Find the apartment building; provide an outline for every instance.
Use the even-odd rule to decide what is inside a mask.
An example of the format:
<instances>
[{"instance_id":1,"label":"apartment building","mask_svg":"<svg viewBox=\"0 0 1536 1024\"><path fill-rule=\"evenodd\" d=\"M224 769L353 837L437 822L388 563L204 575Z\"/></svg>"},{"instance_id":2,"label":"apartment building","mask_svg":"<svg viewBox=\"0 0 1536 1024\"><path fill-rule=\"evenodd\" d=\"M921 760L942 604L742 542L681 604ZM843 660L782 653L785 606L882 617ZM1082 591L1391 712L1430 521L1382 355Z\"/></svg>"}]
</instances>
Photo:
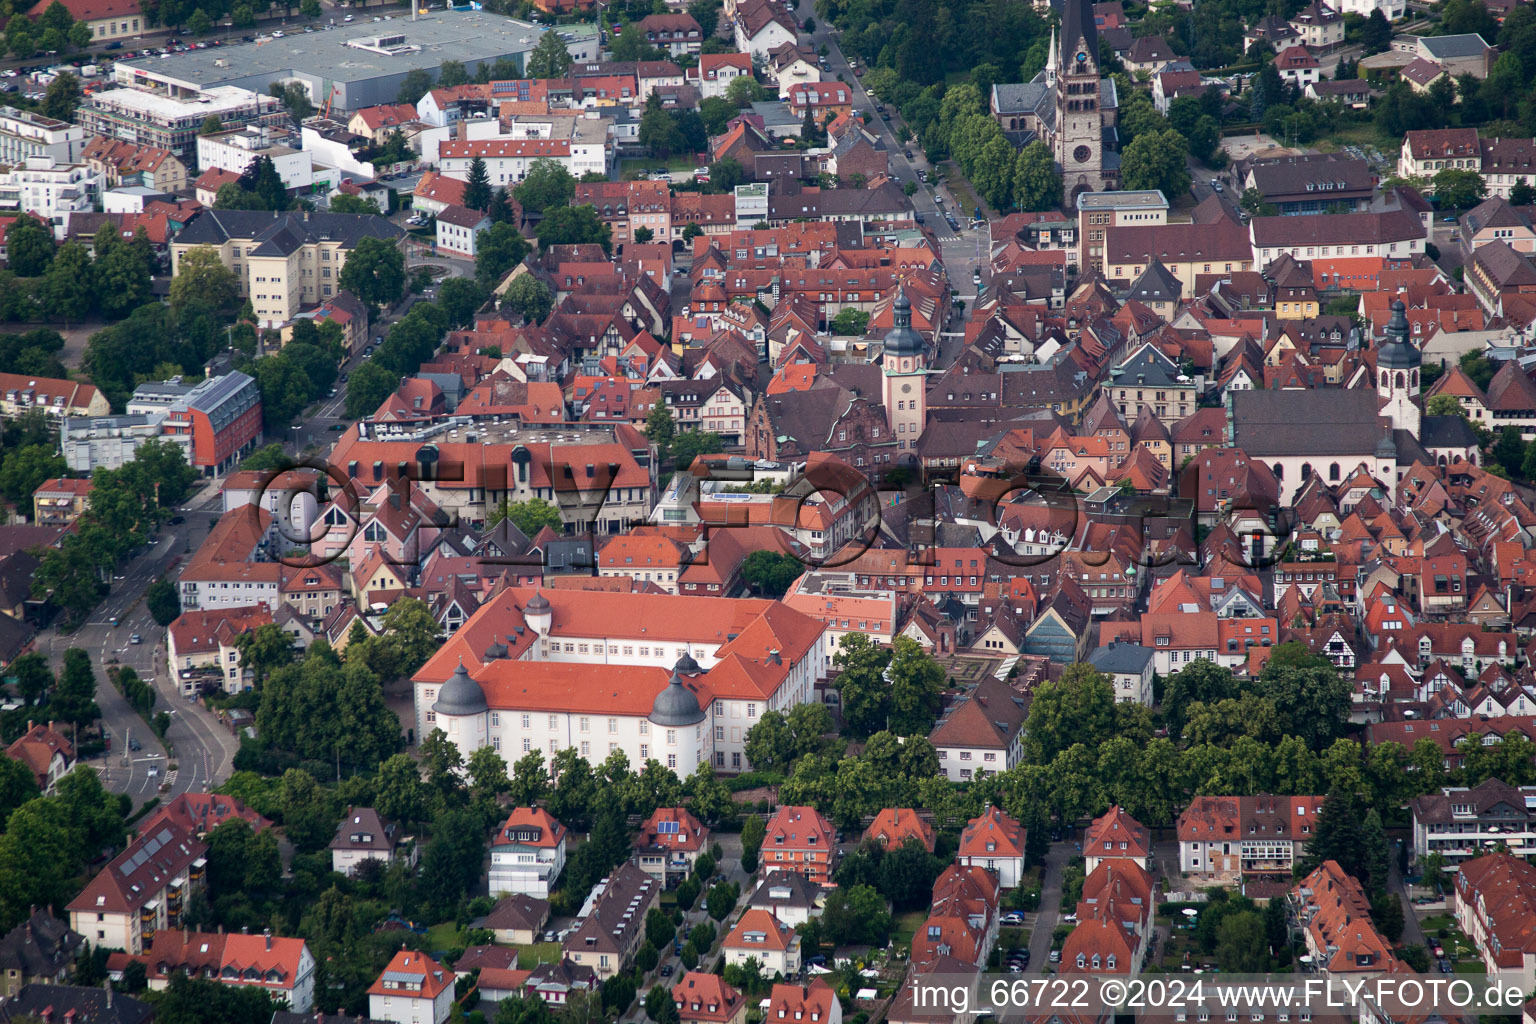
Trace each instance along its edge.
<instances>
[{"instance_id":1,"label":"apartment building","mask_svg":"<svg viewBox=\"0 0 1536 1024\"><path fill-rule=\"evenodd\" d=\"M989 807L982 815L969 821L962 832L957 851L957 863L966 866L982 867L996 874L1000 888L1009 889L1017 887L1023 875L1026 853L1027 829L997 807Z\"/></svg>"},{"instance_id":2,"label":"apartment building","mask_svg":"<svg viewBox=\"0 0 1536 1024\"><path fill-rule=\"evenodd\" d=\"M1536 867L1507 851L1487 854L1464 862L1456 873L1454 891L1454 911L1460 930L1473 942L1482 958L1489 982L1495 980L1527 992L1536 987Z\"/></svg>"},{"instance_id":3,"label":"apartment building","mask_svg":"<svg viewBox=\"0 0 1536 1024\"><path fill-rule=\"evenodd\" d=\"M0 170L0 211L18 210L30 213L49 222L57 240L63 241L66 235L68 218L71 213L90 212L97 206L104 188L104 178L85 163L59 161L50 156L28 157L6 170Z\"/></svg>"},{"instance_id":4,"label":"apartment building","mask_svg":"<svg viewBox=\"0 0 1536 1024\"><path fill-rule=\"evenodd\" d=\"M254 671L242 665L236 638L275 621L269 607L259 604L240 607L222 607L210 610L191 609L182 613L167 629L168 657L178 690L183 696L192 697L205 687L216 687L231 695L251 688L254 684Z\"/></svg>"},{"instance_id":5,"label":"apartment building","mask_svg":"<svg viewBox=\"0 0 1536 1024\"><path fill-rule=\"evenodd\" d=\"M180 96L135 88L104 89L90 95L77 112L77 120L86 134L108 137L169 151L190 168L196 157L198 133L211 115L227 130L255 124L279 127L290 120L285 109L277 98L233 86L221 86Z\"/></svg>"},{"instance_id":6,"label":"apartment building","mask_svg":"<svg viewBox=\"0 0 1536 1024\"><path fill-rule=\"evenodd\" d=\"M112 188L125 184L138 185L165 192L180 192L189 186L188 165L169 150L96 135L84 146L82 158L90 167L104 176L107 187Z\"/></svg>"},{"instance_id":7,"label":"apartment building","mask_svg":"<svg viewBox=\"0 0 1536 1024\"><path fill-rule=\"evenodd\" d=\"M0 106L0 166L11 166L36 157L47 157L63 164L75 163L81 159L86 147L85 131L76 125L54 119L35 112L21 110L10 106Z\"/></svg>"},{"instance_id":8,"label":"apartment building","mask_svg":"<svg viewBox=\"0 0 1536 1024\"><path fill-rule=\"evenodd\" d=\"M148 989L163 992L178 973L223 984L259 989L294 1012L306 1013L313 1008L316 961L303 938L276 937L269 930L260 935L185 931L178 928L158 932L145 958Z\"/></svg>"},{"instance_id":9,"label":"apartment building","mask_svg":"<svg viewBox=\"0 0 1536 1024\"><path fill-rule=\"evenodd\" d=\"M1246 797L1197 796L1180 815L1177 824L1180 872L1209 879L1237 879L1250 876L1288 875L1312 836L1316 818L1324 799L1320 796L1275 796L1266 794Z\"/></svg>"},{"instance_id":10,"label":"apartment building","mask_svg":"<svg viewBox=\"0 0 1536 1024\"><path fill-rule=\"evenodd\" d=\"M1413 860L1421 865L1430 854L1438 854L1445 862L1445 870L1453 871L1467 859L1479 856L1501 844L1520 857L1536 851L1536 787L1514 787L1496 779L1488 779L1474 787L1446 787L1437 792L1416 797L1408 804L1413 820Z\"/></svg>"},{"instance_id":11,"label":"apartment building","mask_svg":"<svg viewBox=\"0 0 1536 1024\"><path fill-rule=\"evenodd\" d=\"M90 474L97 469L116 469L135 459L138 447L144 443L161 437L160 426L164 413L105 416L82 416L64 419L61 424L60 446L70 472Z\"/></svg>"},{"instance_id":12,"label":"apartment building","mask_svg":"<svg viewBox=\"0 0 1536 1024\"><path fill-rule=\"evenodd\" d=\"M1079 224L1079 264L1082 271L1103 267L1107 231L1112 227L1161 225L1167 223L1168 201L1160 190L1132 191L1084 192L1078 195L1076 202Z\"/></svg>"},{"instance_id":13,"label":"apartment building","mask_svg":"<svg viewBox=\"0 0 1536 1024\"><path fill-rule=\"evenodd\" d=\"M188 449L190 463L205 476L214 476L232 469L240 458L256 447L261 438L262 411L260 391L254 379L238 370L225 375L206 378L195 385L185 385L178 379L143 384L136 388L127 405L129 414L151 415L163 410L165 416L160 422L161 434Z\"/></svg>"},{"instance_id":14,"label":"apartment building","mask_svg":"<svg viewBox=\"0 0 1536 1024\"><path fill-rule=\"evenodd\" d=\"M178 826L170 823L140 835L105 866L67 906L71 927L94 946L123 950L132 955L144 952L158 932L167 928L179 928L188 897L205 886L206 845Z\"/></svg>"},{"instance_id":15,"label":"apartment building","mask_svg":"<svg viewBox=\"0 0 1536 1024\"><path fill-rule=\"evenodd\" d=\"M340 292L339 278L349 254L364 237L381 238L401 245L404 235L402 229L381 217L301 211L208 211L194 220L172 241L172 275L178 273L181 259L195 247L210 246L240 282L240 294L249 298L262 328L281 327L302 310L319 304Z\"/></svg>"},{"instance_id":16,"label":"apartment building","mask_svg":"<svg viewBox=\"0 0 1536 1024\"><path fill-rule=\"evenodd\" d=\"M1371 918L1371 904L1358 880L1345 873L1336 860L1326 860L1287 895L1292 918L1303 934L1313 969L1326 975L1356 978L1363 974L1372 975L1399 969L1390 944L1377 930Z\"/></svg>"},{"instance_id":17,"label":"apartment building","mask_svg":"<svg viewBox=\"0 0 1536 1024\"><path fill-rule=\"evenodd\" d=\"M40 525L66 526L76 520L87 509L93 481L86 479L54 478L44 482L33 493L33 521Z\"/></svg>"},{"instance_id":18,"label":"apartment building","mask_svg":"<svg viewBox=\"0 0 1536 1024\"><path fill-rule=\"evenodd\" d=\"M624 862L595 888L583 908L577 924L561 945L564 958L578 966L591 968L600 980L605 981L628 968L644 937L645 921L650 909L659 905L663 884L632 863Z\"/></svg>"},{"instance_id":19,"label":"apartment building","mask_svg":"<svg viewBox=\"0 0 1536 1024\"><path fill-rule=\"evenodd\" d=\"M778 809L767 824L760 857L763 870L768 874L784 871L800 874L814 882L829 884L838 858L837 835L831 824L816 809L806 806L785 806Z\"/></svg>"}]
</instances>

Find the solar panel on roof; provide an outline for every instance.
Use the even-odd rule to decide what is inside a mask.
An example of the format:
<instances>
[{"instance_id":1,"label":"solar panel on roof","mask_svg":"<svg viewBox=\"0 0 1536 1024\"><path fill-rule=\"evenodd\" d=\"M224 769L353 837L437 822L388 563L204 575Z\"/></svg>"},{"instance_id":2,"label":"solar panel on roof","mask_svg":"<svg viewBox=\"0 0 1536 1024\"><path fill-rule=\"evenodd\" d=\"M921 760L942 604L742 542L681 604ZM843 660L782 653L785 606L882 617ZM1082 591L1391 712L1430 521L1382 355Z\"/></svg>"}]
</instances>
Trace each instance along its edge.
<instances>
[{"instance_id":1,"label":"solar panel on roof","mask_svg":"<svg viewBox=\"0 0 1536 1024\"><path fill-rule=\"evenodd\" d=\"M679 832L679 823L675 821L663 821L658 824L657 830L658 834L675 834Z\"/></svg>"}]
</instances>

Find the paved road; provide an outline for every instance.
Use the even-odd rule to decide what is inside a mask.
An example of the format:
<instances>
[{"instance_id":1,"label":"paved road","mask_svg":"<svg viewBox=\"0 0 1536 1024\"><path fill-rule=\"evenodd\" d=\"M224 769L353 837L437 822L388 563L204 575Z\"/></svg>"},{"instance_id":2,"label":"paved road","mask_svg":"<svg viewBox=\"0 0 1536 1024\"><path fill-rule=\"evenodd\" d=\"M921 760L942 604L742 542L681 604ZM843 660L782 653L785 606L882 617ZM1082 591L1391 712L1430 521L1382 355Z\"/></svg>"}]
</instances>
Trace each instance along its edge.
<instances>
[{"instance_id":1,"label":"paved road","mask_svg":"<svg viewBox=\"0 0 1536 1024\"><path fill-rule=\"evenodd\" d=\"M229 777L238 742L208 711L180 696L165 662L165 631L154 623L141 598L151 582L170 571L199 542L219 515L217 490L205 487L181 513L185 523L163 527L157 540L124 566L112 584L112 592L84 626L67 637L50 628L38 637L36 648L58 666L66 649L76 646L89 652L98 675L97 700L104 724L111 737L112 753L94 763L110 791L128 793L139 806L168 785L167 796L209 790ZM169 711L173 718L167 734L169 751L106 678L106 668L113 664L134 668L141 678L152 680L159 696L155 711ZM141 751L129 751L130 738L141 744ZM168 764L178 764L173 776ZM130 642L136 633L142 643Z\"/></svg>"},{"instance_id":2,"label":"paved road","mask_svg":"<svg viewBox=\"0 0 1536 1024\"><path fill-rule=\"evenodd\" d=\"M944 267L949 276L954 296L972 306L978 292L973 274L980 268L983 286L990 280L990 234L986 224L979 232L963 219L959 231L950 228L944 217L944 209L958 213L959 206L943 185L936 187L930 182L934 171L915 144L902 144L896 136L896 128L900 123L900 114L890 106L891 122L877 117L865 126L882 139L888 152L891 175L903 181L917 181L917 169L925 170L931 179L911 197L916 210L939 244ZM841 51L836 30L823 19L815 16L813 0L801 0L796 17L802 23L808 17L816 17L816 31L810 34L811 46L816 50L826 46L828 67L823 77L834 81L840 74L855 97L854 109L876 113L877 101L869 95ZM941 351L935 362L937 369L947 366L960 351L959 339L952 339ZM911 159L905 154L910 147Z\"/></svg>"},{"instance_id":3,"label":"paved road","mask_svg":"<svg viewBox=\"0 0 1536 1024\"><path fill-rule=\"evenodd\" d=\"M1062 894L1063 870L1066 863L1075 853L1070 842L1059 842L1051 844L1047 855L1041 889L1040 908L1031 927L1029 973L1044 973L1050 965L1049 958L1052 942L1052 935L1060 915L1059 906Z\"/></svg>"}]
</instances>

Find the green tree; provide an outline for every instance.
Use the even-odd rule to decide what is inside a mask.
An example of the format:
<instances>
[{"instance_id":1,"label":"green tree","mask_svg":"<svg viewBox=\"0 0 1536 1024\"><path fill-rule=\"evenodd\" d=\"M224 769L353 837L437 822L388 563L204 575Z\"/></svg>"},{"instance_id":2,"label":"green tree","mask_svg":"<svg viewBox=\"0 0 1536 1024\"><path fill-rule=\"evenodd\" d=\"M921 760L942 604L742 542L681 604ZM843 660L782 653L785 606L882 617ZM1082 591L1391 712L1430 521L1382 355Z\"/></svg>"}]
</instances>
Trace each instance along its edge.
<instances>
[{"instance_id":1,"label":"green tree","mask_svg":"<svg viewBox=\"0 0 1536 1024\"><path fill-rule=\"evenodd\" d=\"M511 281L502 296L500 309L513 311L530 324L541 324L553 308L553 296L548 286L531 274L524 274Z\"/></svg>"},{"instance_id":2,"label":"green tree","mask_svg":"<svg viewBox=\"0 0 1536 1024\"><path fill-rule=\"evenodd\" d=\"M1463 210L1479 204L1487 195L1487 187L1480 173L1476 171L1452 168L1445 168L1435 174L1431 183L1434 193L1441 206L1448 209Z\"/></svg>"},{"instance_id":3,"label":"green tree","mask_svg":"<svg viewBox=\"0 0 1536 1024\"><path fill-rule=\"evenodd\" d=\"M177 262L175 275L170 285L169 298L172 311L196 309L210 311L232 309L238 296L239 281L232 272L224 266L217 251L210 246L196 246L184 252Z\"/></svg>"},{"instance_id":4,"label":"green tree","mask_svg":"<svg viewBox=\"0 0 1536 1024\"><path fill-rule=\"evenodd\" d=\"M0 494L20 508L31 512L33 492L47 480L64 475L67 469L67 462L57 454L55 446L43 444L30 444L20 446L4 455L0 467Z\"/></svg>"},{"instance_id":5,"label":"green tree","mask_svg":"<svg viewBox=\"0 0 1536 1024\"><path fill-rule=\"evenodd\" d=\"M481 157L475 155L470 164L467 172L462 204L470 209L484 212L490 207L494 194L485 162Z\"/></svg>"},{"instance_id":6,"label":"green tree","mask_svg":"<svg viewBox=\"0 0 1536 1024\"><path fill-rule=\"evenodd\" d=\"M942 667L912 638L900 635L892 644L893 653L888 670L891 686L889 731L901 736L926 735L931 731L941 705L941 694L945 677Z\"/></svg>"},{"instance_id":7,"label":"green tree","mask_svg":"<svg viewBox=\"0 0 1536 1024\"><path fill-rule=\"evenodd\" d=\"M645 423L645 433L648 440L656 445L659 459L664 460L668 457L671 445L676 433L674 420L669 406L663 401L657 401L649 411Z\"/></svg>"},{"instance_id":8,"label":"green tree","mask_svg":"<svg viewBox=\"0 0 1536 1024\"><path fill-rule=\"evenodd\" d=\"M569 205L574 196L575 180L564 166L551 159L539 159L531 164L525 177L516 187L513 194L524 210L530 213L546 213L551 210Z\"/></svg>"},{"instance_id":9,"label":"green tree","mask_svg":"<svg viewBox=\"0 0 1536 1024\"><path fill-rule=\"evenodd\" d=\"M1239 913L1223 915L1217 928L1217 939L1215 953L1224 970L1243 973L1263 973L1270 965L1267 936L1262 916L1257 911L1244 911Z\"/></svg>"},{"instance_id":10,"label":"green tree","mask_svg":"<svg viewBox=\"0 0 1536 1024\"><path fill-rule=\"evenodd\" d=\"M860 944L884 946L888 939L892 922L883 897L870 885L856 885L848 888L838 887L827 897L821 921L822 929L833 945Z\"/></svg>"},{"instance_id":11,"label":"green tree","mask_svg":"<svg viewBox=\"0 0 1536 1024\"><path fill-rule=\"evenodd\" d=\"M292 663L294 655L292 636L275 623L269 623L234 637L234 644L240 655L240 668L251 671L254 687L259 690L269 674L282 666Z\"/></svg>"},{"instance_id":12,"label":"green tree","mask_svg":"<svg viewBox=\"0 0 1536 1024\"><path fill-rule=\"evenodd\" d=\"M1182 135L1169 128L1140 134L1126 146L1122 156L1122 185L1126 190L1160 189L1169 197L1181 196L1190 190L1191 178L1187 164L1188 144Z\"/></svg>"},{"instance_id":13,"label":"green tree","mask_svg":"<svg viewBox=\"0 0 1536 1024\"><path fill-rule=\"evenodd\" d=\"M503 519L507 519L530 539L546 527L558 533L562 532L564 521L559 507L542 498L535 497L519 502L510 502L504 499L487 517L487 527L493 527Z\"/></svg>"},{"instance_id":14,"label":"green tree","mask_svg":"<svg viewBox=\"0 0 1536 1024\"><path fill-rule=\"evenodd\" d=\"M53 675L45 658L38 653L30 652L16 658L11 664L9 670L15 680L16 692L27 706L34 705L54 682ZM0 814L0 821L4 820L6 812Z\"/></svg>"},{"instance_id":15,"label":"green tree","mask_svg":"<svg viewBox=\"0 0 1536 1024\"><path fill-rule=\"evenodd\" d=\"M610 247L610 229L603 222L592 205L567 206L548 211L538 228L538 243L541 250L557 244L600 244L606 252Z\"/></svg>"},{"instance_id":16,"label":"green tree","mask_svg":"<svg viewBox=\"0 0 1536 1024\"><path fill-rule=\"evenodd\" d=\"M686 144L675 118L657 102L648 106L641 118L637 140L651 155L666 160L672 153L682 151Z\"/></svg>"},{"instance_id":17,"label":"green tree","mask_svg":"<svg viewBox=\"0 0 1536 1024\"><path fill-rule=\"evenodd\" d=\"M1107 678L1090 666L1080 663L1069 666L1058 680L1039 684L1025 726L1025 747L1027 760L1034 764L1046 764L1077 742L1093 749L1115 732L1117 722L1113 686Z\"/></svg>"},{"instance_id":18,"label":"green tree","mask_svg":"<svg viewBox=\"0 0 1536 1024\"><path fill-rule=\"evenodd\" d=\"M400 376L392 372L376 361L368 361L350 375L347 385L345 413L348 418L358 419L370 414L382 404L400 385Z\"/></svg>"},{"instance_id":19,"label":"green tree","mask_svg":"<svg viewBox=\"0 0 1536 1024\"><path fill-rule=\"evenodd\" d=\"M531 246L510 222L499 222L477 235L476 280L487 289L494 288L510 271L519 265L531 250Z\"/></svg>"},{"instance_id":20,"label":"green tree","mask_svg":"<svg viewBox=\"0 0 1536 1024\"><path fill-rule=\"evenodd\" d=\"M155 622L162 627L169 626L181 613L181 609L178 591L175 585L162 576L151 584L146 591L146 606Z\"/></svg>"},{"instance_id":21,"label":"green tree","mask_svg":"<svg viewBox=\"0 0 1536 1024\"><path fill-rule=\"evenodd\" d=\"M781 597L806 569L801 562L788 554L766 550L758 550L749 554L741 565L741 578L758 596Z\"/></svg>"},{"instance_id":22,"label":"green tree","mask_svg":"<svg viewBox=\"0 0 1536 1024\"><path fill-rule=\"evenodd\" d=\"M1239 201L1240 208L1251 216L1256 217L1276 216L1279 210L1266 200L1262 191L1255 187L1251 187L1244 190Z\"/></svg>"},{"instance_id":23,"label":"green tree","mask_svg":"<svg viewBox=\"0 0 1536 1024\"><path fill-rule=\"evenodd\" d=\"M70 647L65 653L60 674L50 702L50 708L60 719L78 727L93 721L101 714L95 702L96 679L90 656L86 651L80 648Z\"/></svg>"},{"instance_id":24,"label":"green tree","mask_svg":"<svg viewBox=\"0 0 1536 1024\"><path fill-rule=\"evenodd\" d=\"M738 115L740 109L729 102L727 98L719 96L711 96L700 101L699 111L711 136L723 134L729 121Z\"/></svg>"},{"instance_id":25,"label":"green tree","mask_svg":"<svg viewBox=\"0 0 1536 1024\"><path fill-rule=\"evenodd\" d=\"M1053 158L1049 147L1037 140L1024 147L1017 155L1013 172L1012 189L1014 204L1022 211L1045 211L1059 208L1062 201L1062 187L1060 178L1055 171Z\"/></svg>"},{"instance_id":26,"label":"green tree","mask_svg":"<svg viewBox=\"0 0 1536 1024\"><path fill-rule=\"evenodd\" d=\"M868 313L853 307L846 307L838 312L829 324L829 328L834 335L853 336L862 336L868 328L870 317Z\"/></svg>"},{"instance_id":27,"label":"green tree","mask_svg":"<svg viewBox=\"0 0 1536 1024\"><path fill-rule=\"evenodd\" d=\"M572 57L556 31L548 30L541 37L527 59L526 70L529 78L539 79L562 78L566 76L572 63Z\"/></svg>"},{"instance_id":28,"label":"green tree","mask_svg":"<svg viewBox=\"0 0 1536 1024\"><path fill-rule=\"evenodd\" d=\"M84 246L78 242L71 241L60 247L43 278L40 296L46 309L54 316L68 322L82 320L90 311L92 293L89 284L91 277L91 259Z\"/></svg>"},{"instance_id":29,"label":"green tree","mask_svg":"<svg viewBox=\"0 0 1536 1024\"><path fill-rule=\"evenodd\" d=\"M48 85L43 99L42 110L45 115L60 121L72 122L83 98L79 79L71 72L62 72Z\"/></svg>"},{"instance_id":30,"label":"green tree","mask_svg":"<svg viewBox=\"0 0 1536 1024\"><path fill-rule=\"evenodd\" d=\"M50 228L34 217L24 216L19 218L8 228L6 240L10 268L20 277L35 277L43 275L55 255L55 240Z\"/></svg>"},{"instance_id":31,"label":"green tree","mask_svg":"<svg viewBox=\"0 0 1536 1024\"><path fill-rule=\"evenodd\" d=\"M329 210L333 213L380 215L382 213L374 199L367 199L341 192L330 199Z\"/></svg>"},{"instance_id":32,"label":"green tree","mask_svg":"<svg viewBox=\"0 0 1536 1024\"><path fill-rule=\"evenodd\" d=\"M890 710L889 685L883 675L890 661L890 653L874 644L867 635L860 633L844 634L833 660L839 671L836 683L842 705L844 721L855 736L866 737L887 726Z\"/></svg>"},{"instance_id":33,"label":"green tree","mask_svg":"<svg viewBox=\"0 0 1536 1024\"><path fill-rule=\"evenodd\" d=\"M113 319L124 316L149 300L152 268L144 252L131 244L115 244L104 249L99 243L95 248L95 259L91 266L92 290L96 303L104 314Z\"/></svg>"},{"instance_id":34,"label":"green tree","mask_svg":"<svg viewBox=\"0 0 1536 1024\"><path fill-rule=\"evenodd\" d=\"M1511 205L1520 206L1536 205L1536 188L1529 183L1526 178L1522 177L1516 180L1510 191L1509 201Z\"/></svg>"},{"instance_id":35,"label":"green tree","mask_svg":"<svg viewBox=\"0 0 1536 1024\"><path fill-rule=\"evenodd\" d=\"M404 253L394 242L385 238L365 237L358 241L342 269L339 281L340 287L351 292L365 302L380 306L392 305L403 296L406 280Z\"/></svg>"},{"instance_id":36,"label":"green tree","mask_svg":"<svg viewBox=\"0 0 1536 1024\"><path fill-rule=\"evenodd\" d=\"M426 71L421 69L415 69L406 73L399 88L396 99L397 103L414 105L420 101L432 87L432 79Z\"/></svg>"},{"instance_id":37,"label":"green tree","mask_svg":"<svg viewBox=\"0 0 1536 1024\"><path fill-rule=\"evenodd\" d=\"M644 32L638 23L631 23L613 37L610 46L612 60L626 62L647 61L663 59L661 53L649 43Z\"/></svg>"}]
</instances>

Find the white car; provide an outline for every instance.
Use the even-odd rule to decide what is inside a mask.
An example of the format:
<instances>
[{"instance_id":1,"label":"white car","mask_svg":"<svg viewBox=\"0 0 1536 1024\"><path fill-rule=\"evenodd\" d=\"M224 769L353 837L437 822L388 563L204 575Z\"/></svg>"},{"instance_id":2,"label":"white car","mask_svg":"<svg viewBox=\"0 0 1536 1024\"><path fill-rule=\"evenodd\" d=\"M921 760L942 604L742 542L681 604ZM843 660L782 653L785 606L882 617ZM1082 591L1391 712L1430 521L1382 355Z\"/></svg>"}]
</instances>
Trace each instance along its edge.
<instances>
[{"instance_id":1,"label":"white car","mask_svg":"<svg viewBox=\"0 0 1536 1024\"><path fill-rule=\"evenodd\" d=\"M343 21L348 23L354 20L354 15L349 14L344 17Z\"/></svg>"},{"instance_id":2,"label":"white car","mask_svg":"<svg viewBox=\"0 0 1536 1024\"><path fill-rule=\"evenodd\" d=\"M147 777L154 778L159 776L160 772L158 767L151 767L146 770Z\"/></svg>"}]
</instances>

